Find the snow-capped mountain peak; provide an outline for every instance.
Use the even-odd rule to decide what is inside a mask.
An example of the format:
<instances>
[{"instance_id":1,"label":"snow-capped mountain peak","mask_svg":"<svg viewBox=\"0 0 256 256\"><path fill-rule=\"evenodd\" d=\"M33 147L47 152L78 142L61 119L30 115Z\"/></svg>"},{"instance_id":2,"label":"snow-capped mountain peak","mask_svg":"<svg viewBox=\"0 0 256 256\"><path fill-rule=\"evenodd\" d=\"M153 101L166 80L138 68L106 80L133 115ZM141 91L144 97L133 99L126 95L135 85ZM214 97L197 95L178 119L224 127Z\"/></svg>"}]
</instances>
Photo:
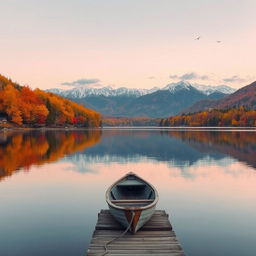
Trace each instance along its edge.
<instances>
[{"instance_id":1,"label":"snow-capped mountain peak","mask_svg":"<svg viewBox=\"0 0 256 256\"><path fill-rule=\"evenodd\" d=\"M226 94L234 93L235 89L225 85L220 85L216 86L196 84L192 84L186 81L181 81L176 83L171 83L162 88L156 87L149 89L142 89L130 88L124 87L114 88L110 86L100 87L76 87L71 89L65 90L56 88L47 90L48 91L58 94L65 97L72 98L83 98L91 96L102 96L109 97L124 96L128 96L137 98L144 95L153 93L159 90L167 90L172 93L179 92L177 91L185 90L189 91L195 89L206 95L209 95L213 93L218 92Z\"/></svg>"},{"instance_id":2,"label":"snow-capped mountain peak","mask_svg":"<svg viewBox=\"0 0 256 256\"><path fill-rule=\"evenodd\" d=\"M193 87L189 82L185 81L181 81L176 83L171 83L164 87L162 90L168 90L170 92L174 93L181 90L191 90Z\"/></svg>"},{"instance_id":3,"label":"snow-capped mountain peak","mask_svg":"<svg viewBox=\"0 0 256 256\"><path fill-rule=\"evenodd\" d=\"M112 86L106 86L104 87L77 87L70 89L66 90L55 88L47 90L47 91L55 93L65 97L74 98L82 98L90 96L104 96L108 97L121 96L126 96L139 97L156 91L160 89L161 88L155 87L151 89L141 89L131 88L121 87L116 89L111 87Z\"/></svg>"},{"instance_id":4,"label":"snow-capped mountain peak","mask_svg":"<svg viewBox=\"0 0 256 256\"><path fill-rule=\"evenodd\" d=\"M230 94L235 92L236 90L233 88L225 85L221 85L215 86L209 85L193 84L193 87L207 95L209 95L215 92L218 92L226 94Z\"/></svg>"},{"instance_id":5,"label":"snow-capped mountain peak","mask_svg":"<svg viewBox=\"0 0 256 256\"><path fill-rule=\"evenodd\" d=\"M217 88L215 89L226 94L230 94L235 92L237 90L233 88L225 85L221 85L214 87Z\"/></svg>"}]
</instances>

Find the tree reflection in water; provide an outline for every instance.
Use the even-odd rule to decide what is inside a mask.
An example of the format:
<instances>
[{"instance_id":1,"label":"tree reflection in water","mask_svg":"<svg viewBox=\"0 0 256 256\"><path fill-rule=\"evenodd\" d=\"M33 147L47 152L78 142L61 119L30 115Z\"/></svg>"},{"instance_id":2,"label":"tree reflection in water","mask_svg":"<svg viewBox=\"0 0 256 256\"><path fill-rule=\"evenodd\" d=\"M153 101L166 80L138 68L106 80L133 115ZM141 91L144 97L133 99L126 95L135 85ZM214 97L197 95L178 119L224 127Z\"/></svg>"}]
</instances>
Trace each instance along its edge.
<instances>
[{"instance_id":1,"label":"tree reflection in water","mask_svg":"<svg viewBox=\"0 0 256 256\"><path fill-rule=\"evenodd\" d=\"M78 131L38 131L18 133L4 133L0 134L0 181L3 177L10 176L15 172L22 168L29 170L32 165L41 165L47 163L56 161L66 156L85 149L99 142L101 135L101 131L95 130L82 131L76 130Z\"/></svg>"},{"instance_id":2,"label":"tree reflection in water","mask_svg":"<svg viewBox=\"0 0 256 256\"><path fill-rule=\"evenodd\" d=\"M199 151L202 152L213 152L213 151L225 154L231 156L239 161L244 162L248 165L252 167L256 168L256 135L255 137L256 132L255 130L245 131L234 130L228 131L202 131L168 131L169 136L178 138L182 140L183 142L188 143Z\"/></svg>"},{"instance_id":3,"label":"tree reflection in water","mask_svg":"<svg viewBox=\"0 0 256 256\"><path fill-rule=\"evenodd\" d=\"M38 131L8 134L4 133L0 134L0 179L6 176L10 176L16 171L22 168L28 170L33 165L42 165L42 164L56 161L66 156L70 156L69 159L71 161L73 157L78 156L84 161L88 162L88 157L92 162L94 158L104 162L108 159L108 161L116 161L119 157L123 162L136 161L143 157L160 161L174 162L181 166L185 163L189 166L198 161L208 156L214 159L221 159L229 156L256 168L256 141L255 130L247 131L232 130L230 131L206 130L142 130L138 131L134 130L117 130L91 130L83 131L79 130L69 131ZM75 159L75 165L79 165L76 157Z\"/></svg>"}]
</instances>

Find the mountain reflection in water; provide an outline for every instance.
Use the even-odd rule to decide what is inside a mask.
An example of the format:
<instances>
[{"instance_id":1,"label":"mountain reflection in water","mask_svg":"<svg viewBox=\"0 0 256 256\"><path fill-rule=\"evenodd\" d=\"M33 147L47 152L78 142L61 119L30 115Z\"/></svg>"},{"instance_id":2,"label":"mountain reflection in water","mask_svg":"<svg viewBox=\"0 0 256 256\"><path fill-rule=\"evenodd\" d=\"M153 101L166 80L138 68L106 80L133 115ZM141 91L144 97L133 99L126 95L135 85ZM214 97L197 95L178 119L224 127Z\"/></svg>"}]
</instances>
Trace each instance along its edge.
<instances>
[{"instance_id":1,"label":"mountain reflection in water","mask_svg":"<svg viewBox=\"0 0 256 256\"><path fill-rule=\"evenodd\" d=\"M171 130L167 131L152 130L148 131L122 130L108 130L103 132L101 142L93 147L87 149L86 153L73 155L67 158L77 165L81 164L82 165L86 162L118 162L122 163L144 161L145 159L156 161L166 162L172 166L178 166L182 169L204 161L207 164L212 161L218 162L218 166L227 164L234 158L245 163L249 166L256 168L256 160L254 156L256 152L256 142L255 131L212 131L202 130L194 131L190 130L176 131ZM82 170L79 165L77 169Z\"/></svg>"},{"instance_id":2,"label":"mountain reflection in water","mask_svg":"<svg viewBox=\"0 0 256 256\"><path fill-rule=\"evenodd\" d=\"M0 132L0 214L0 255L13 256L84 255L88 247L99 210L106 207L104 194L108 186L129 171L133 171L156 187L160 196L158 207L169 213L171 222L186 254L193 256L204 255L210 256L223 255L254 255L255 249L256 226L255 221L256 181L255 170L256 164L255 131L213 131L189 129L185 131L170 129L109 129L84 131L83 130L68 130L13 132Z\"/></svg>"},{"instance_id":3,"label":"mountain reflection in water","mask_svg":"<svg viewBox=\"0 0 256 256\"><path fill-rule=\"evenodd\" d=\"M71 131L41 131L6 133L0 133L0 179L6 176L10 176L16 171L22 168L28 170L33 165L42 165L46 163L57 161L64 158L70 160L77 166L76 170L82 172L86 163L90 160L89 162L117 162L138 161L142 158L146 158L157 161L169 162L172 165L183 167L190 166L200 161L220 161L228 157L232 157L253 167L256 168L256 140L255 131L244 131L230 130L232 131L186 130L181 131L175 130L169 130L165 131L161 130L94 130L86 131L75 130Z\"/></svg>"}]
</instances>

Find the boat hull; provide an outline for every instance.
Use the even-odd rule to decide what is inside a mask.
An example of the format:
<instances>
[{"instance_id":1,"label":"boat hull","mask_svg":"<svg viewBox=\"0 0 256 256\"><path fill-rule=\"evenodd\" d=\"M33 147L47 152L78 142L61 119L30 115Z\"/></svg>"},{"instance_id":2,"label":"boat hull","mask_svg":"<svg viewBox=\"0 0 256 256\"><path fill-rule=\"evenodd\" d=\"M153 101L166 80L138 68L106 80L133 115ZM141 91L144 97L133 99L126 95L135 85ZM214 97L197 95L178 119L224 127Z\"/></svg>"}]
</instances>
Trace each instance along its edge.
<instances>
[{"instance_id":1,"label":"boat hull","mask_svg":"<svg viewBox=\"0 0 256 256\"><path fill-rule=\"evenodd\" d=\"M109 205L109 209L114 218L123 226L126 228L130 225L130 230L132 233L136 233L152 216L154 213L156 207L155 205L150 208L144 209L119 209ZM134 218L133 216L134 213Z\"/></svg>"},{"instance_id":2,"label":"boat hull","mask_svg":"<svg viewBox=\"0 0 256 256\"><path fill-rule=\"evenodd\" d=\"M130 172L110 186L106 192L106 201L109 207L111 213L116 220L122 225L133 233L135 233L151 218L154 213L158 199L158 194L155 188L150 184L135 174Z\"/></svg>"}]
</instances>

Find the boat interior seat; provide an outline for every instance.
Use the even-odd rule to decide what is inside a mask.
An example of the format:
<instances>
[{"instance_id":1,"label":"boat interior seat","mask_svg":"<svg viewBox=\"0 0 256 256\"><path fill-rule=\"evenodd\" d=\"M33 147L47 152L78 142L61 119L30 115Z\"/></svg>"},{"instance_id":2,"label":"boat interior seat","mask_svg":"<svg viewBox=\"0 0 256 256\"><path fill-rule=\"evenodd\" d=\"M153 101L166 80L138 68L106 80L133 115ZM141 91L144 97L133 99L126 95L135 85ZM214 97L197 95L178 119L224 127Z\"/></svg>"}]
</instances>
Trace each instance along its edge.
<instances>
[{"instance_id":1,"label":"boat interior seat","mask_svg":"<svg viewBox=\"0 0 256 256\"><path fill-rule=\"evenodd\" d=\"M123 207L141 207L146 206L154 202L154 200L111 200L112 203L118 206Z\"/></svg>"},{"instance_id":2,"label":"boat interior seat","mask_svg":"<svg viewBox=\"0 0 256 256\"><path fill-rule=\"evenodd\" d=\"M154 199L149 199L151 200L145 199L139 199L127 200L124 199L120 200L111 200L111 202L116 203L150 203L154 201Z\"/></svg>"}]
</instances>

